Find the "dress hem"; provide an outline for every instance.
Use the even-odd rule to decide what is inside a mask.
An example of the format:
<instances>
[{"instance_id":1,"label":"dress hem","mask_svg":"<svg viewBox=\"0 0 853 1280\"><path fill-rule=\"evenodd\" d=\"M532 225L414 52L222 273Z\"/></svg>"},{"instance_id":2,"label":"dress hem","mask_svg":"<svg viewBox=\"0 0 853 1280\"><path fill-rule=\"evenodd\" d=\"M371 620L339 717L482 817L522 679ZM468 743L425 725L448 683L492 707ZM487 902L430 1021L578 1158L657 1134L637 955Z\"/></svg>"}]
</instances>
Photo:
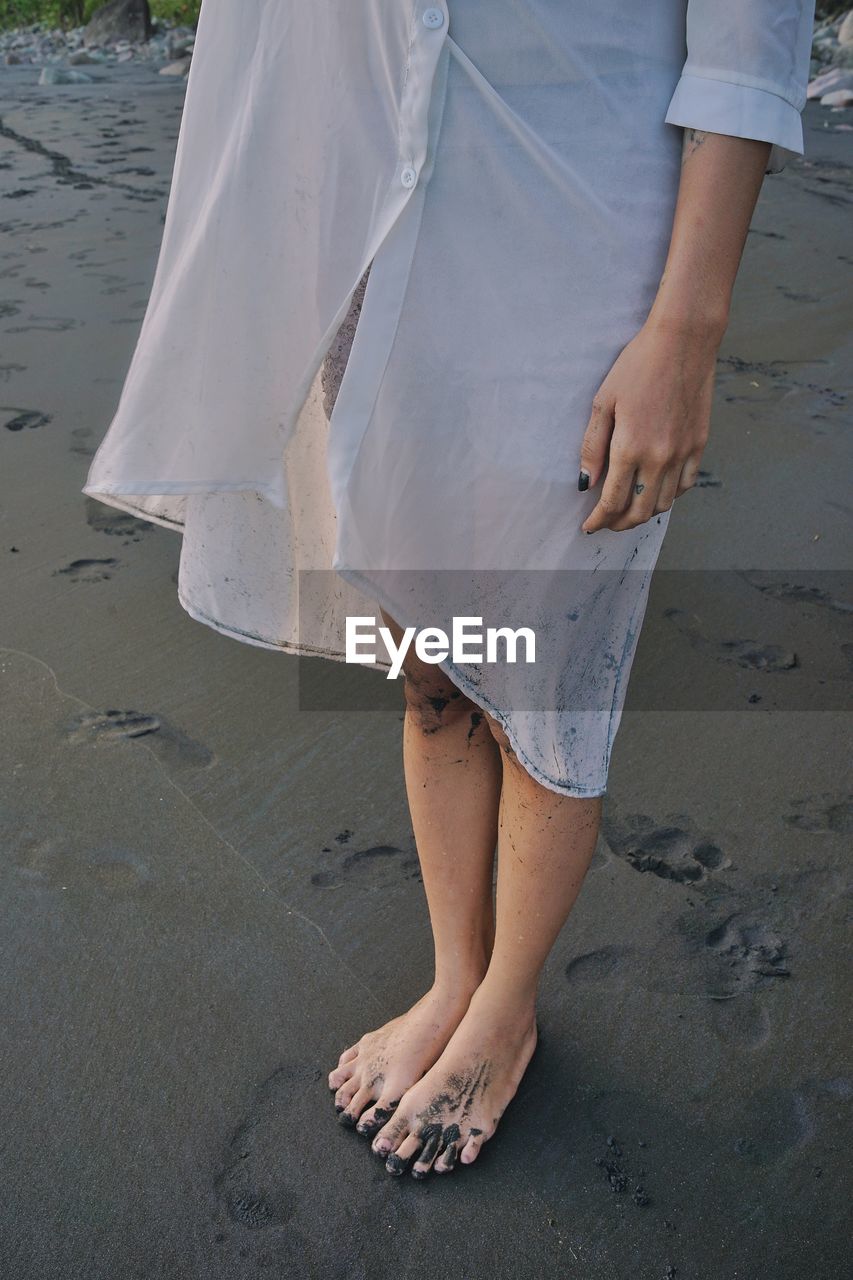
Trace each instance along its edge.
<instances>
[{"instance_id":1,"label":"dress hem","mask_svg":"<svg viewBox=\"0 0 853 1280\"><path fill-rule=\"evenodd\" d=\"M607 783L584 788L578 785L561 783L543 772L520 747L515 734L506 716L448 658L436 664L470 700L497 720L506 734L516 755L534 779L550 790L576 798L591 798L606 795ZM413 624L398 616L396 606L372 580L355 569L333 566L338 574L375 600L391 614L399 625L406 627ZM609 745L613 737L608 730L608 764L609 760Z\"/></svg>"}]
</instances>

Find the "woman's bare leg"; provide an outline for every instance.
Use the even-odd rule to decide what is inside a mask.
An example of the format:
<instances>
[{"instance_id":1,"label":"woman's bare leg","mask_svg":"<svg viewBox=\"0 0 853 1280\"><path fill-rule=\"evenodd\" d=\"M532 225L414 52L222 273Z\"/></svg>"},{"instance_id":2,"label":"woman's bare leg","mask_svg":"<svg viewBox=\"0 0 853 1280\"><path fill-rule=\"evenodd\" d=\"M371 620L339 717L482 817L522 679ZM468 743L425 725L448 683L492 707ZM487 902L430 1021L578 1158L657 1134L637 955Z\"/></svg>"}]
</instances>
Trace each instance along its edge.
<instances>
[{"instance_id":1,"label":"woman's bare leg","mask_svg":"<svg viewBox=\"0 0 853 1280\"><path fill-rule=\"evenodd\" d=\"M494 940L493 875L501 779L500 751L481 711L455 687L443 671L412 656L404 665L406 711L402 736L406 788L434 938L434 982L429 992L402 1016L366 1035L342 1054L329 1079L341 1121L372 1135L384 1124L406 1090L436 1061L465 1012L471 997L486 972ZM399 644L402 631L383 611L383 619Z\"/></svg>"},{"instance_id":2,"label":"woman's bare leg","mask_svg":"<svg viewBox=\"0 0 853 1280\"><path fill-rule=\"evenodd\" d=\"M487 973L439 1059L404 1095L396 1111L373 1140L373 1150L386 1157L387 1171L398 1174L411 1167L414 1176L424 1176L431 1168L447 1173L458 1159L469 1164L495 1130L502 1113L516 1091L536 1045L535 999L542 966L576 899L594 851L600 819L601 797L582 799L559 794L537 783L518 761L498 723L487 717L492 732L502 751L503 777L499 824L496 938Z\"/></svg>"}]
</instances>

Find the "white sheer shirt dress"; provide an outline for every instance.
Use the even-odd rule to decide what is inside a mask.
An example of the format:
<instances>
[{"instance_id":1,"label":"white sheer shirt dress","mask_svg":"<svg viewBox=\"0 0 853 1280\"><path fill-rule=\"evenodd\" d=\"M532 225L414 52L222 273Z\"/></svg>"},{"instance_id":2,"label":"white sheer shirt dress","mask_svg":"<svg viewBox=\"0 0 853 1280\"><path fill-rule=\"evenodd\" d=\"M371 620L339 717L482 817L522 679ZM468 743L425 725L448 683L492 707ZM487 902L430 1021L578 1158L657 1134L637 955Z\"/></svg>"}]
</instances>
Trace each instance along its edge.
<instances>
[{"instance_id":1,"label":"white sheer shirt dress","mask_svg":"<svg viewBox=\"0 0 853 1280\"><path fill-rule=\"evenodd\" d=\"M617 356L646 320L661 277L672 228L685 126L771 142L770 174L801 153L814 0L457 0L204 0L190 69L159 258L145 315L114 417L90 466L83 493L182 533L178 598L191 617L241 641L294 653L344 658L346 617L378 616L379 603L401 624L450 630L455 615L535 630L535 663L440 663L456 685L501 722L523 766L546 787L575 796L603 794L648 590L670 511L632 530L585 535L579 526L600 497L600 485L578 492L579 450L594 395Z\"/></svg>"}]
</instances>

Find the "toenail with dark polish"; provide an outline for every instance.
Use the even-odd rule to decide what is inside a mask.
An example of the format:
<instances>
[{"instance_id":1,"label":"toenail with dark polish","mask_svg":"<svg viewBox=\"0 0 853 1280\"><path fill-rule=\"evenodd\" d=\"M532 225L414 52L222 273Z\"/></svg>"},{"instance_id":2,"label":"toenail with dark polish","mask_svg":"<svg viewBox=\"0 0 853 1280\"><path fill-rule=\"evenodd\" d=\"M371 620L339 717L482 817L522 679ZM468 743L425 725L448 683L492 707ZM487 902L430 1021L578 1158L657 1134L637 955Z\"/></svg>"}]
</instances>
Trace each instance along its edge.
<instances>
[{"instance_id":1,"label":"toenail with dark polish","mask_svg":"<svg viewBox=\"0 0 853 1280\"><path fill-rule=\"evenodd\" d=\"M400 1175L404 1173L408 1167L410 1160L406 1160L401 1157L395 1152L388 1156L386 1163L386 1168L388 1172L394 1175Z\"/></svg>"},{"instance_id":2,"label":"toenail with dark polish","mask_svg":"<svg viewBox=\"0 0 853 1280\"><path fill-rule=\"evenodd\" d=\"M352 1116L344 1110L338 1115L339 1123L347 1127L355 1128L357 1122L356 1118Z\"/></svg>"},{"instance_id":3,"label":"toenail with dark polish","mask_svg":"<svg viewBox=\"0 0 853 1280\"><path fill-rule=\"evenodd\" d=\"M335 1103L335 1111L339 1114L345 1110L344 1104L339 1104Z\"/></svg>"}]
</instances>

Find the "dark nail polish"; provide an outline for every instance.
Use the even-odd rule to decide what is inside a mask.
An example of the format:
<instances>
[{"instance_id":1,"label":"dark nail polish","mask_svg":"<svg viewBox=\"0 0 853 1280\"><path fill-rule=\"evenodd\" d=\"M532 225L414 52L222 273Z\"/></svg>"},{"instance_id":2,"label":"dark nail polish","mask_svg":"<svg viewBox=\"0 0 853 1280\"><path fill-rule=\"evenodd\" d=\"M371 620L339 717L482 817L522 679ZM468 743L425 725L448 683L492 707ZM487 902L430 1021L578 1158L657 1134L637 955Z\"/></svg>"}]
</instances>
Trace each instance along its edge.
<instances>
[{"instance_id":1,"label":"dark nail polish","mask_svg":"<svg viewBox=\"0 0 853 1280\"><path fill-rule=\"evenodd\" d=\"M588 473L582 470L579 472L578 487L578 491L586 491L589 486L590 477Z\"/></svg>"}]
</instances>

